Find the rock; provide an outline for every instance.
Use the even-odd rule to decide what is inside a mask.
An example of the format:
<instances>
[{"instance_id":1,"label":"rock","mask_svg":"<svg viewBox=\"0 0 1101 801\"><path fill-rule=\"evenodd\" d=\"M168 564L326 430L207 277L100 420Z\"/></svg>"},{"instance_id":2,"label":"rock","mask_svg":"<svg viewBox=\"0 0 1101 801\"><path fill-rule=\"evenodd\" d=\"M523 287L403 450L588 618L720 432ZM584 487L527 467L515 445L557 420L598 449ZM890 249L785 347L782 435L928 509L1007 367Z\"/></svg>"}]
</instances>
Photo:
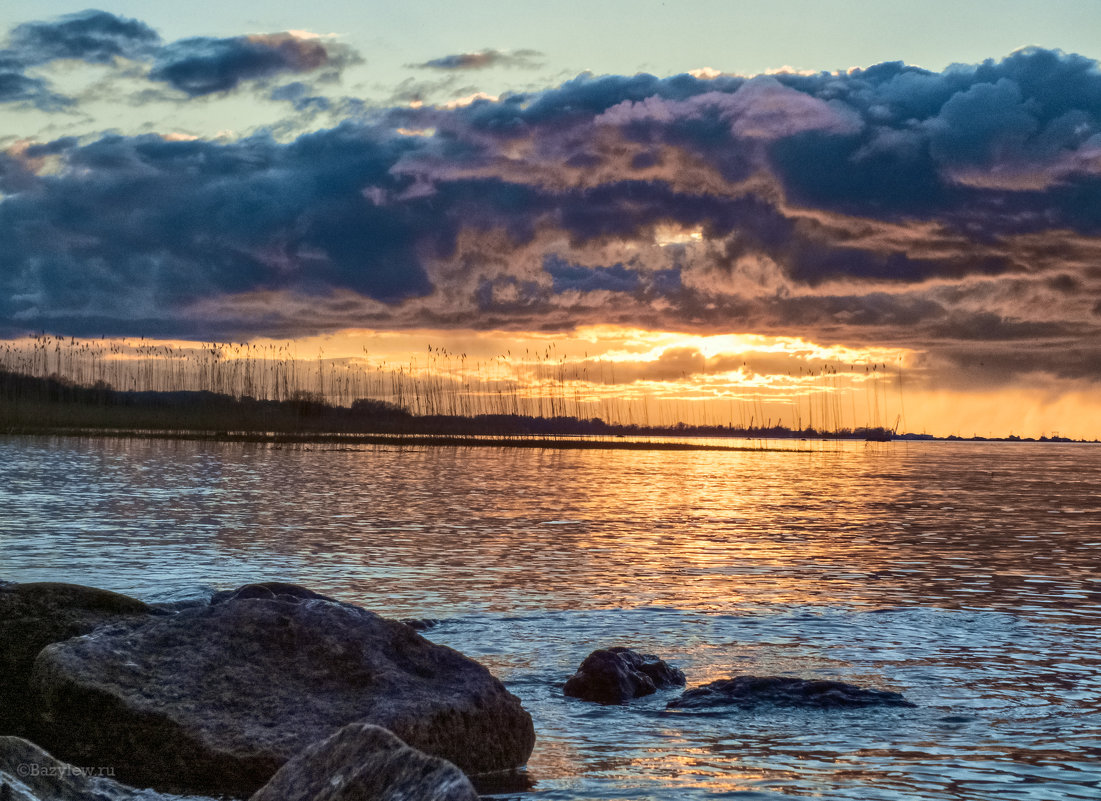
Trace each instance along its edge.
<instances>
[{"instance_id":1,"label":"rock","mask_svg":"<svg viewBox=\"0 0 1101 801\"><path fill-rule=\"evenodd\" d=\"M26 583L0 585L0 700L0 733L31 735L31 715L26 703L28 699L28 682L35 657L46 645L88 633L105 624L128 623L144 619L158 612L140 601L117 593L76 585L60 583Z\"/></svg>"},{"instance_id":2,"label":"rock","mask_svg":"<svg viewBox=\"0 0 1101 801\"><path fill-rule=\"evenodd\" d=\"M525 763L536 739L530 715L486 668L451 649L429 642L405 625L347 604L315 599L237 598L202 608L186 609L125 632L102 632L49 646L37 658L32 679L43 744L62 757L84 764L115 764L122 780L168 790L244 796L258 789L292 756L351 722L375 723L390 730L415 749L449 760L469 774L510 769Z\"/></svg>"},{"instance_id":3,"label":"rock","mask_svg":"<svg viewBox=\"0 0 1101 801\"><path fill-rule=\"evenodd\" d=\"M337 602L335 600L307 589L298 585L279 582L265 582L245 585L234 590L227 590L214 593L210 600L211 605L219 604L229 600L241 600L256 599L277 600L292 603L296 603L302 600L315 599Z\"/></svg>"},{"instance_id":4,"label":"rock","mask_svg":"<svg viewBox=\"0 0 1101 801\"><path fill-rule=\"evenodd\" d=\"M153 609L166 614L174 614L185 609L208 606L210 602L210 598L188 598L175 601L161 602L152 602L149 604Z\"/></svg>"},{"instance_id":5,"label":"rock","mask_svg":"<svg viewBox=\"0 0 1101 801\"><path fill-rule=\"evenodd\" d=\"M164 795L151 790L140 790L122 785L110 778L110 767L82 768L61 762L29 741L11 736L0 736L0 800L5 801L185 801L181 797ZM190 801L203 801L197 797L191 796Z\"/></svg>"},{"instance_id":6,"label":"rock","mask_svg":"<svg viewBox=\"0 0 1101 801\"><path fill-rule=\"evenodd\" d=\"M357 723L346 726L330 737L307 747L281 767L268 783L252 796L251 801L406 801L477 801L478 795L466 776L450 762L430 756L408 746L387 729L367 724Z\"/></svg>"},{"instance_id":7,"label":"rock","mask_svg":"<svg viewBox=\"0 0 1101 801\"><path fill-rule=\"evenodd\" d=\"M624 646L593 651L580 665L577 672L568 679L564 687L565 695L605 704L620 704L634 698L652 694L658 689L685 686L685 677L682 671L669 665L655 655L641 654Z\"/></svg>"},{"instance_id":8,"label":"rock","mask_svg":"<svg viewBox=\"0 0 1101 801\"><path fill-rule=\"evenodd\" d=\"M915 707L899 693L865 688L837 681L814 680L780 677L739 676L731 679L720 680L689 690L667 704L668 708L694 709L727 706L746 708L764 705L818 709L828 709L878 706Z\"/></svg>"}]
</instances>

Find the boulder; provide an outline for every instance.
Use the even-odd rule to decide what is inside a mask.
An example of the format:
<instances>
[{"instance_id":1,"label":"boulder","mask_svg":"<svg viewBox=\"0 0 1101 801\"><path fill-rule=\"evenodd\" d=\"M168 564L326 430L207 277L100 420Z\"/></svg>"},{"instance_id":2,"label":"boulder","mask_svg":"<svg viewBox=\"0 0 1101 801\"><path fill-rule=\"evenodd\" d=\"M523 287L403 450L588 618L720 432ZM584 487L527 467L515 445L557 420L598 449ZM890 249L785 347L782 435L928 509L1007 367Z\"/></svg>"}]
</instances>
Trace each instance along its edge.
<instances>
[{"instance_id":1,"label":"boulder","mask_svg":"<svg viewBox=\"0 0 1101 801\"><path fill-rule=\"evenodd\" d=\"M486 668L452 649L429 642L407 626L350 605L314 598L238 598L156 619L131 630L101 632L46 647L35 661L32 682L43 744L64 758L83 764L114 764L123 780L166 790L245 796L257 790L292 756L351 722L366 722L386 727L415 749L449 760L470 774L515 768L527 760L536 739L530 715Z\"/></svg>"},{"instance_id":2,"label":"boulder","mask_svg":"<svg viewBox=\"0 0 1101 801\"><path fill-rule=\"evenodd\" d=\"M0 736L0 800L5 801L184 801L181 797L161 794L151 790L140 790L122 785L110 778L110 767L82 768L60 762L30 741L10 736ZM191 797L191 801L202 801L196 797Z\"/></svg>"},{"instance_id":3,"label":"boulder","mask_svg":"<svg viewBox=\"0 0 1101 801\"><path fill-rule=\"evenodd\" d=\"M750 708L762 705L816 709L832 709L876 706L915 707L899 693L865 688L837 681L813 680L772 676L739 676L731 679L719 680L687 691L667 704L668 708L695 709L728 706Z\"/></svg>"},{"instance_id":4,"label":"boulder","mask_svg":"<svg viewBox=\"0 0 1101 801\"><path fill-rule=\"evenodd\" d=\"M328 738L309 746L282 766L266 785L253 795L250 801L437 801L477 801L478 795L466 776L451 763L409 747L391 732L378 726L357 723L346 726Z\"/></svg>"},{"instance_id":5,"label":"boulder","mask_svg":"<svg viewBox=\"0 0 1101 801\"><path fill-rule=\"evenodd\" d=\"M626 647L613 647L594 651L582 662L576 673L567 680L563 690L565 695L605 704L620 704L634 698L652 694L658 689L685 686L685 677L683 672L653 655L639 653Z\"/></svg>"},{"instance_id":6,"label":"boulder","mask_svg":"<svg viewBox=\"0 0 1101 801\"><path fill-rule=\"evenodd\" d=\"M30 711L27 706L28 682L35 657L47 645L91 632L106 624L131 623L145 619L158 612L140 601L121 594L93 588L61 583L7 584L0 586L0 700L0 733L32 736Z\"/></svg>"}]
</instances>

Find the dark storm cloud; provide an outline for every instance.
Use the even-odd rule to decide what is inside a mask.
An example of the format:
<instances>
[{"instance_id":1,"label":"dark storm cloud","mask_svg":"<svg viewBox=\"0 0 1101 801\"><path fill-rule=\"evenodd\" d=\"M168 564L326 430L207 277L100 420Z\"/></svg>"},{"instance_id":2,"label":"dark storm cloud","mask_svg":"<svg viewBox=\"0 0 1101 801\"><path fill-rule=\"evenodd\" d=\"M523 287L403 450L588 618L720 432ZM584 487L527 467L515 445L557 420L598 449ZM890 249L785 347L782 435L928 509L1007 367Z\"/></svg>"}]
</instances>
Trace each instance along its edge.
<instances>
[{"instance_id":1,"label":"dark storm cloud","mask_svg":"<svg viewBox=\"0 0 1101 801\"><path fill-rule=\"evenodd\" d=\"M64 16L52 21L23 23L10 32L9 51L25 65L34 65L62 59L73 59L93 63L109 63L117 58L138 59L149 57L160 44L160 36L142 21L119 17L104 11L88 10Z\"/></svg>"},{"instance_id":2,"label":"dark storm cloud","mask_svg":"<svg viewBox=\"0 0 1101 801\"><path fill-rule=\"evenodd\" d=\"M59 153L23 152L12 162L29 163L48 155L64 159L69 177L41 179L0 201L0 227L5 243L0 259L3 288L0 311L8 329L56 319L79 332L90 333L106 319L172 318L176 310L202 300L239 292L292 290L307 296L340 287L389 304L430 290L417 249L449 233L412 207L378 207L360 194L365 183L401 187L386 172L408 143L402 138L344 126L282 145L259 137L227 145L196 141L166 141L157 136L109 137L81 146L71 143ZM194 326L179 322L181 333Z\"/></svg>"},{"instance_id":3,"label":"dark storm cloud","mask_svg":"<svg viewBox=\"0 0 1101 801\"><path fill-rule=\"evenodd\" d=\"M6 47L0 51L0 102L29 104L48 112L72 107L77 101L55 93L46 79L27 74L29 70L67 59L112 66L119 59L151 63L150 80L167 84L191 97L231 91L246 82L329 69L336 72L361 58L348 46L287 33L261 34L223 38L195 37L164 44L157 33L143 22L96 10L89 10L52 20L23 23L11 30Z\"/></svg>"},{"instance_id":4,"label":"dark storm cloud","mask_svg":"<svg viewBox=\"0 0 1101 801\"><path fill-rule=\"evenodd\" d=\"M932 72L895 63L835 74L740 77L581 76L556 88L460 105L354 109L355 120L287 142L256 137L231 143L169 142L150 136L13 148L0 161L1 316L7 327L95 333L105 320L158 319L162 329L240 326L243 334L304 333L355 325L561 328L599 322L702 331L749 331L816 336L835 341L949 348L965 343L1043 351L1053 370L1075 371L1090 358L1057 359L1054 342L1089 353L1101 347L1101 70L1087 58L1030 48L998 61ZM279 75L331 67L338 59L326 44L284 36L182 41L159 49L153 76L196 96ZM303 78L269 91L302 114L343 113Z\"/></svg>"},{"instance_id":5,"label":"dark storm cloud","mask_svg":"<svg viewBox=\"0 0 1101 801\"><path fill-rule=\"evenodd\" d=\"M76 102L53 91L45 79L26 74L28 70L59 60L74 60L97 64L111 64L116 58L137 59L149 57L161 42L157 33L140 21L119 17L103 11L89 10L64 16L50 22L30 22L19 25L10 32L6 46L0 50L0 103L17 103L31 105L45 111L58 111L72 106Z\"/></svg>"},{"instance_id":6,"label":"dark storm cloud","mask_svg":"<svg viewBox=\"0 0 1101 801\"><path fill-rule=\"evenodd\" d=\"M976 204L1028 215L1053 211L1070 223L1075 215L1055 189L1059 184L1085 179L1096 185L1095 157L1101 144L1101 77L1096 62L1086 58L1033 48L1022 50L998 62L990 60L975 66L956 66L940 74L900 65L884 65L837 78L778 78L803 91L838 100L857 110L866 124L861 130L840 138L813 131L775 143L770 154L779 175L794 198L816 205L880 216L946 213Z\"/></svg>"},{"instance_id":7,"label":"dark storm cloud","mask_svg":"<svg viewBox=\"0 0 1101 801\"><path fill-rule=\"evenodd\" d=\"M538 60L542 55L539 51L527 49L508 52L491 49L481 51L448 55L410 66L415 68L445 70L475 70L493 67L536 68L541 66Z\"/></svg>"},{"instance_id":8,"label":"dark storm cloud","mask_svg":"<svg viewBox=\"0 0 1101 801\"><path fill-rule=\"evenodd\" d=\"M150 76L151 80L164 82L192 97L233 90L246 81L270 78L281 75L311 72L329 66L341 67L356 57L349 51L340 50L317 39L304 39L291 34L282 33L224 38L195 37L174 42L158 50Z\"/></svg>"}]
</instances>

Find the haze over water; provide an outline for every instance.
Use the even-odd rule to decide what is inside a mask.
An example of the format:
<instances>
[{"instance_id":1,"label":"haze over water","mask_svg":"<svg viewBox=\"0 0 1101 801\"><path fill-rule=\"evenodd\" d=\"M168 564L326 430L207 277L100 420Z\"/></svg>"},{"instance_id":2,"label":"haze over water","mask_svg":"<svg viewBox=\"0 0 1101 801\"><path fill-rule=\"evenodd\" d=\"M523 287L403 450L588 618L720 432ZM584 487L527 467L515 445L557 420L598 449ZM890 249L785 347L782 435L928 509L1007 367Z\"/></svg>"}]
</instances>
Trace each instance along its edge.
<instances>
[{"instance_id":1,"label":"haze over water","mask_svg":"<svg viewBox=\"0 0 1101 801\"><path fill-rule=\"evenodd\" d=\"M147 600L175 600L259 580L290 580L391 617L433 617L445 621L425 634L487 664L532 711L539 740L528 767L533 786L523 798L765 798L791 796L861 799L1088 799L1101 795L1101 449L1092 446L992 443L809 443L805 452L648 452L307 446L42 438L0 440L0 578L18 581L64 580L122 591ZM665 712L666 693L620 707L598 707L562 697L561 684L591 650L617 643L656 653L686 670L689 686L743 673L832 678L903 692L918 708L829 713L768 710L711 714Z\"/></svg>"}]
</instances>

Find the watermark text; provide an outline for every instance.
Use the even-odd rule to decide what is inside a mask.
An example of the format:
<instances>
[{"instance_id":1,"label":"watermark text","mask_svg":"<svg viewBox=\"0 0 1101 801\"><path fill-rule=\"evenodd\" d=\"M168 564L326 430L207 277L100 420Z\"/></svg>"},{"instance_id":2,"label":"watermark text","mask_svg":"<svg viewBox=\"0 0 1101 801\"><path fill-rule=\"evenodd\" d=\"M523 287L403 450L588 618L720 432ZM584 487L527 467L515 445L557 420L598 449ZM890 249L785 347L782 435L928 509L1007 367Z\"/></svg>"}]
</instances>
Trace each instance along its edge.
<instances>
[{"instance_id":1,"label":"watermark text","mask_svg":"<svg viewBox=\"0 0 1101 801\"><path fill-rule=\"evenodd\" d=\"M114 766L79 766L61 763L49 764L43 764L32 762L25 762L18 765L15 772L21 777L115 777L115 770Z\"/></svg>"}]
</instances>

